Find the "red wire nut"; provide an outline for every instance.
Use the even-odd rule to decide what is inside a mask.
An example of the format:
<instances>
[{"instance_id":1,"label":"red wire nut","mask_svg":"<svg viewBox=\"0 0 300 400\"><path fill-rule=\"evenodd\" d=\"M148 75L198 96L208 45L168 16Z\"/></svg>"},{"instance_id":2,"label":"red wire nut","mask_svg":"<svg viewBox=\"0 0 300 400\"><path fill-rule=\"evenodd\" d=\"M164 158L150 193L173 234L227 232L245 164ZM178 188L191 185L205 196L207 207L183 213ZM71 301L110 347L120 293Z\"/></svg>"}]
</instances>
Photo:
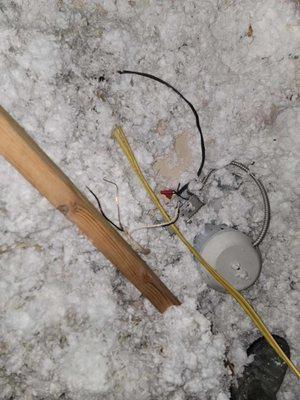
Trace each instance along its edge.
<instances>
[{"instance_id":1,"label":"red wire nut","mask_svg":"<svg viewBox=\"0 0 300 400\"><path fill-rule=\"evenodd\" d=\"M169 199L173 199L172 198L175 193L176 192L172 189L167 189L169 188L162 190L161 189L160 193L165 196Z\"/></svg>"}]
</instances>

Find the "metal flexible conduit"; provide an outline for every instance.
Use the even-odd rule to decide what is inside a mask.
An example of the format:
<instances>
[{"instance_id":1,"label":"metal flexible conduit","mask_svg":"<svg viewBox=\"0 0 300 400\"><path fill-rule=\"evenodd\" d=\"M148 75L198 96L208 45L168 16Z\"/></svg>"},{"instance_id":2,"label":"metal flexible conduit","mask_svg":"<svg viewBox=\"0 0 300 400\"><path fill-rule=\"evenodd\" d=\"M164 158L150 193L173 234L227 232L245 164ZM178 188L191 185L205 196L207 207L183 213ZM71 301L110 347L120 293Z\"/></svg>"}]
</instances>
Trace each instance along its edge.
<instances>
[{"instance_id":1,"label":"metal flexible conduit","mask_svg":"<svg viewBox=\"0 0 300 400\"><path fill-rule=\"evenodd\" d=\"M228 164L236 167L242 170L250 176L255 183L259 189L263 199L264 215L263 220L262 227L257 237L253 242L253 246L256 247L262 242L268 230L270 222L271 216L270 204L268 196L265 188L261 181L242 163L236 161L232 161L232 162ZM210 177L217 169L212 169L206 176L202 182L204 186Z\"/></svg>"},{"instance_id":2,"label":"metal flexible conduit","mask_svg":"<svg viewBox=\"0 0 300 400\"><path fill-rule=\"evenodd\" d=\"M257 237L253 242L253 246L255 247L259 245L263 240L268 230L270 222L271 216L270 204L267 192L263 184L245 165L241 163L236 161L232 161L230 164L237 167L241 169L249 175L256 184L258 187L262 196L264 209L264 214L262 227L260 232Z\"/></svg>"}]
</instances>

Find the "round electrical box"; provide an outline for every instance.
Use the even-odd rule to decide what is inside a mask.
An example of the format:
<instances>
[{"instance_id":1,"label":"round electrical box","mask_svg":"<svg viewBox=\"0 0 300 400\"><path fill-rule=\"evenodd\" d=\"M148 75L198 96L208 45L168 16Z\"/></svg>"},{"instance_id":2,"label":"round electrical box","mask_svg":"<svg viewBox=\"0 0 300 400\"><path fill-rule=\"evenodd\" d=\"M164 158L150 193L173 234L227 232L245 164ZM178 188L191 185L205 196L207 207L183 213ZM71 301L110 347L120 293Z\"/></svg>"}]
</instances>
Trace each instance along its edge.
<instances>
[{"instance_id":1,"label":"round electrical box","mask_svg":"<svg viewBox=\"0 0 300 400\"><path fill-rule=\"evenodd\" d=\"M206 225L203 233L197 235L194 240L194 246L208 263L213 267L228 281L238 290L248 289L258 278L260 274L262 262L260 253L258 249L254 247L249 237L238 230L222 225ZM201 268L205 280L210 287L221 292L225 292L224 288L207 272Z\"/></svg>"}]
</instances>

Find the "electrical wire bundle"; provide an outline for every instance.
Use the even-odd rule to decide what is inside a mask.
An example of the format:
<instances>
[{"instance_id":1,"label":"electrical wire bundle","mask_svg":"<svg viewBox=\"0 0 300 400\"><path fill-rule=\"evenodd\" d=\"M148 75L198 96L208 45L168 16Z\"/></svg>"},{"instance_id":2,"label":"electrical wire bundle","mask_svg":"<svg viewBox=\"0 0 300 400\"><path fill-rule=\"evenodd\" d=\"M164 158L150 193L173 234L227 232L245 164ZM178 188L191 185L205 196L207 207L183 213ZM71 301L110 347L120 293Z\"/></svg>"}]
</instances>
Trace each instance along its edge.
<instances>
[{"instance_id":1,"label":"electrical wire bundle","mask_svg":"<svg viewBox=\"0 0 300 400\"><path fill-rule=\"evenodd\" d=\"M237 290L212 267L201 255L184 236L174 222L170 227L199 263L239 304L244 311L251 319L270 345L298 378L300 378L300 371L283 351L270 332L260 317L253 308L238 290ZM142 172L126 137L124 132L121 127L116 127L113 133L113 136L120 146L134 171L139 178L151 199L160 212L167 223L171 222L171 218L152 189ZM153 80L165 85L179 95L191 109L196 119L196 125L200 135L201 145L201 161L200 166L197 172L199 178L202 172L205 160L205 144L198 114L194 106L176 89L171 85L163 80L153 75L136 71L122 70L124 71L117 71L121 74L126 74L139 75ZM268 229L270 218L270 207L268 197L265 188L259 179L244 165L233 160L230 164L235 166L247 173L258 186L262 195L264 203L264 220L262 229L253 245L256 246L262 241ZM173 193L179 196L188 188L189 183L186 184L176 190L167 189L164 194L170 198ZM202 182L206 182L214 170L212 170Z\"/></svg>"}]
</instances>

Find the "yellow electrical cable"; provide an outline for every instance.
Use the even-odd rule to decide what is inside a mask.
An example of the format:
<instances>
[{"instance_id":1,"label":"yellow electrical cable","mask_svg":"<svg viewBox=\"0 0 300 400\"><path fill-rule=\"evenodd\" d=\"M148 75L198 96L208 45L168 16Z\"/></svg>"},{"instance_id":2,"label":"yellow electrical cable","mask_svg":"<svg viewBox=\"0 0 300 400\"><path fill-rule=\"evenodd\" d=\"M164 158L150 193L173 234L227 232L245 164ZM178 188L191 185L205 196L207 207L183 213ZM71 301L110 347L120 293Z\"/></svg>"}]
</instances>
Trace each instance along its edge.
<instances>
[{"instance_id":1,"label":"yellow electrical cable","mask_svg":"<svg viewBox=\"0 0 300 400\"><path fill-rule=\"evenodd\" d=\"M226 290L240 305L245 312L252 320L261 333L276 352L298 378L300 378L300 371L287 356L275 340L269 330L256 312L252 307L238 291L212 267L189 242L175 224L170 226L178 237L189 250L197 260L213 277L217 282L223 286ZM158 198L150 186L143 174L140 168L128 141L122 128L118 126L113 130L113 136L120 146L131 165L131 166L141 181L153 202L161 213L166 222L171 221L171 218L160 202Z\"/></svg>"}]
</instances>

